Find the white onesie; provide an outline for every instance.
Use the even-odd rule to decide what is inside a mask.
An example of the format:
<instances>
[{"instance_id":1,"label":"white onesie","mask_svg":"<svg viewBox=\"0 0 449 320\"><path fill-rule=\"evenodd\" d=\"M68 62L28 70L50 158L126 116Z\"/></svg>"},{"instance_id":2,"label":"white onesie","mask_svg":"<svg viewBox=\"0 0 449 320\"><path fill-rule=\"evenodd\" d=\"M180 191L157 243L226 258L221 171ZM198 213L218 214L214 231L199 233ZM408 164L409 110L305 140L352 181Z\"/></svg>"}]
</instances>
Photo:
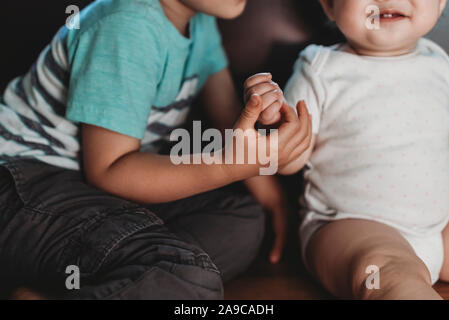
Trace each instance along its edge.
<instances>
[{"instance_id":1,"label":"white onesie","mask_svg":"<svg viewBox=\"0 0 449 320\"><path fill-rule=\"evenodd\" d=\"M428 39L421 39L412 53L396 57L374 57L360 56L340 50L340 46L327 47L312 45L301 53L285 91L285 98L292 107L300 100L306 100L309 111L313 116L313 133L317 135L316 146L305 171L306 189L302 202L305 208L300 232L303 254L311 235L324 224L335 220L351 218L374 220L396 228L409 242L430 271L433 283L437 281L444 257L441 232L449 221L449 56L437 45Z\"/></svg>"}]
</instances>

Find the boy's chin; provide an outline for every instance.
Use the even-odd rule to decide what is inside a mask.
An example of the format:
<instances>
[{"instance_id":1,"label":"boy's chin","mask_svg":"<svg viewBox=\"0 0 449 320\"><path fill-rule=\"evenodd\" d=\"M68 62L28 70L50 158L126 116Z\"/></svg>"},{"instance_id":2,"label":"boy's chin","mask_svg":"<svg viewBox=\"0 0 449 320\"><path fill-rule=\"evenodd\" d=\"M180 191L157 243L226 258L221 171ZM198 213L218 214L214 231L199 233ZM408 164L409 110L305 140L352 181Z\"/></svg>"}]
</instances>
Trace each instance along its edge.
<instances>
[{"instance_id":1,"label":"boy's chin","mask_svg":"<svg viewBox=\"0 0 449 320\"><path fill-rule=\"evenodd\" d=\"M217 18L229 20L234 19L240 16L244 11L245 7L245 3L243 3L238 7L232 8L225 10L223 10L214 14L213 15L217 17Z\"/></svg>"}]
</instances>

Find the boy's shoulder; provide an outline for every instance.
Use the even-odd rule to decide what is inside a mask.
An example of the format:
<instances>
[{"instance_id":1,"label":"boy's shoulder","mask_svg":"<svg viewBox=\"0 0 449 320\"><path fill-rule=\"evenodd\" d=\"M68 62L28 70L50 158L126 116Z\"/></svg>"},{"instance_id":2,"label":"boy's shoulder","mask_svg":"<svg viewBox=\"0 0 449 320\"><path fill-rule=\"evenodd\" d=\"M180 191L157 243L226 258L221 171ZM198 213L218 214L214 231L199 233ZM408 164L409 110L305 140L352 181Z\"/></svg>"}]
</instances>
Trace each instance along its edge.
<instances>
[{"instance_id":1,"label":"boy's shoulder","mask_svg":"<svg viewBox=\"0 0 449 320\"><path fill-rule=\"evenodd\" d=\"M153 25L156 26L160 25L164 19L164 14L162 9L159 4L159 1L145 0L96 0L82 11L80 16L81 20L81 27L80 31L87 30L94 25L101 24L106 19L119 20L124 17L135 17L137 23L143 20L147 21Z\"/></svg>"},{"instance_id":2,"label":"boy's shoulder","mask_svg":"<svg viewBox=\"0 0 449 320\"><path fill-rule=\"evenodd\" d=\"M164 42L174 32L174 28L168 20L163 9L158 0L96 0L83 10L80 15L80 28L77 30L69 30L69 43L76 42L77 38L101 26L105 28L112 29L119 33L123 28L132 29L151 30L158 42ZM207 36L216 34L216 19L208 15L199 13L194 17L199 33Z\"/></svg>"},{"instance_id":3,"label":"boy's shoulder","mask_svg":"<svg viewBox=\"0 0 449 320\"><path fill-rule=\"evenodd\" d=\"M95 12L96 16L102 17L114 14L123 13L132 13L145 16L147 15L151 15L155 17L164 15L163 10L159 2L160 1L148 0L97 0L87 7L86 13L89 13L90 11Z\"/></svg>"},{"instance_id":4,"label":"boy's shoulder","mask_svg":"<svg viewBox=\"0 0 449 320\"><path fill-rule=\"evenodd\" d=\"M165 15L158 1L148 0L96 0L81 11L80 16L79 28L75 29L68 29L66 26L61 29L60 36L63 40L67 48L70 62L78 50L81 39L85 43L98 42L99 38L119 39L124 46L128 40L139 41L144 45L149 46L157 46L161 54L166 51L163 49L168 46L165 42L166 37L160 36L164 34L165 26Z\"/></svg>"}]
</instances>

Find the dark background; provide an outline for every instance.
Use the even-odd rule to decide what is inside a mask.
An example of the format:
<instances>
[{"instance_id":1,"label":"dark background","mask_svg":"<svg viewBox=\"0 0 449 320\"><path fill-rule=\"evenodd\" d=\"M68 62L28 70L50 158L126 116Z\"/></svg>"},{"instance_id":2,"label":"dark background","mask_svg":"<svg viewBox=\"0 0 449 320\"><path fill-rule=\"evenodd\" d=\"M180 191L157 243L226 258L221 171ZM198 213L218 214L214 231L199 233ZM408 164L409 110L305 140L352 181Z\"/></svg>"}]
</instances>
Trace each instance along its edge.
<instances>
[{"instance_id":1,"label":"dark background","mask_svg":"<svg viewBox=\"0 0 449 320\"><path fill-rule=\"evenodd\" d=\"M291 66L292 59L296 58L298 48L302 48L307 42L316 42L326 44L336 42L342 39L326 22L319 6L319 0L248 0L248 8L243 16L235 21L221 23L223 30L225 44L231 57L231 62L237 67L233 69L237 81L254 71L258 72L270 67L283 79ZM65 12L66 7L70 5L77 5L82 9L92 1L90 0L0 0L0 94L8 82L17 76L26 73L41 51L50 41L59 28L64 25L68 16ZM239 52L237 46L244 42L248 42L248 38L241 32L251 26L254 16L259 16L263 6L269 10L282 6L291 12L291 17L297 21L297 28L302 29L308 34L307 41L296 41L296 43L277 43L276 39L265 39L265 42L272 42L269 55L262 57L263 62L259 63L250 70L241 70L241 66L249 65L246 60L253 52ZM449 51L449 4L438 25L429 36ZM275 17L271 20L269 15L264 21L262 25L268 25L265 30L256 28L250 36L250 42L256 53L260 51L257 41L263 42L261 38L265 36L267 30L281 24L282 17ZM285 48L289 46L290 50Z\"/></svg>"},{"instance_id":2,"label":"dark background","mask_svg":"<svg viewBox=\"0 0 449 320\"><path fill-rule=\"evenodd\" d=\"M81 9L90 4L92 0L0 0L0 34L1 38L0 63L0 93L4 89L8 82L17 76L26 73L44 47L49 43L60 27L64 25L68 16L65 12L68 5L77 5ZM224 41L230 44L227 48L230 55L237 55L242 57L243 65L248 64L243 60L252 52L239 52L234 43L238 45L248 41L242 34L239 39L239 29L243 22L245 29L251 30L249 27L252 17L258 15L258 8L265 1L264 7L269 10L281 6L286 6L288 11L294 11L290 18L298 20L296 28L305 30L315 38L320 37L330 38L334 35L329 33L329 29L323 28L325 19L320 9L318 1L290 0L249 0L247 13L236 21L224 22L220 24L224 32ZM289 59L284 56L285 51L276 44L271 51L277 52L277 56L285 66L297 57L297 47L290 47L294 50L288 51ZM260 51L259 42L275 42L276 39L261 38L267 33L263 30L259 32L250 32L251 42L255 50ZM262 62L251 70L232 70L242 77L254 71L258 72L257 68L270 67L278 67L272 65L273 61L265 63L270 57L262 56ZM279 24L275 17L272 21L268 21L270 28ZM238 66L238 58L231 61ZM278 21L283 17L277 17ZM236 80L241 81L240 76Z\"/></svg>"},{"instance_id":3,"label":"dark background","mask_svg":"<svg viewBox=\"0 0 449 320\"><path fill-rule=\"evenodd\" d=\"M92 2L88 0L1 0L0 7L0 92L2 92L8 82L17 76L26 73L36 59L43 48L49 43L60 27L64 25L68 16L65 12L67 6L72 5L78 5L80 9Z\"/></svg>"}]
</instances>

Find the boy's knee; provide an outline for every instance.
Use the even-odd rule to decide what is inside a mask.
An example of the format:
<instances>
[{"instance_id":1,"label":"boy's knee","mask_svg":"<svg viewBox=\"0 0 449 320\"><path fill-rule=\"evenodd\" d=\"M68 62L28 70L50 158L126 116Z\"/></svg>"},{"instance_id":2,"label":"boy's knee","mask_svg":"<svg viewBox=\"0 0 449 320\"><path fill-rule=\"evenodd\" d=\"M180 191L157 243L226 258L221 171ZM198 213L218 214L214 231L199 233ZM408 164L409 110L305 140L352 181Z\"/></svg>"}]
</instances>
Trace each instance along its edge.
<instances>
[{"instance_id":1,"label":"boy's knee","mask_svg":"<svg viewBox=\"0 0 449 320\"><path fill-rule=\"evenodd\" d=\"M265 233L265 213L261 206L254 210L253 215L250 220L248 224L249 224L248 229L248 233L244 234L247 239L246 243L252 244L253 250L256 251L259 249Z\"/></svg>"},{"instance_id":2,"label":"boy's knee","mask_svg":"<svg viewBox=\"0 0 449 320\"><path fill-rule=\"evenodd\" d=\"M248 204L246 213L242 218L240 222L236 227L239 234L241 240L245 241L249 244L253 244L253 247L258 247L264 235L265 231L265 214L264 210L260 204L253 202Z\"/></svg>"},{"instance_id":3,"label":"boy's knee","mask_svg":"<svg viewBox=\"0 0 449 320\"><path fill-rule=\"evenodd\" d=\"M232 237L229 237L230 241L227 245L232 246L234 250L245 250L250 252L258 250L265 232L265 213L263 207L249 194L237 198L233 198L234 203L227 208L225 210L228 217L225 223L232 224Z\"/></svg>"},{"instance_id":4,"label":"boy's knee","mask_svg":"<svg viewBox=\"0 0 449 320\"><path fill-rule=\"evenodd\" d=\"M231 240L225 244L229 253L226 257L227 262L220 264L223 274L223 279L226 281L245 271L250 265L256 257L261 246L265 231L265 213L261 206L257 205L249 206L248 211L244 218L240 219L233 224Z\"/></svg>"},{"instance_id":5,"label":"boy's knee","mask_svg":"<svg viewBox=\"0 0 449 320\"><path fill-rule=\"evenodd\" d=\"M167 234L164 239L154 239L148 242L148 248L135 251L134 255L136 258L132 264L138 267L134 270L129 269L129 273L124 277L133 279L133 283L125 293L120 295L123 299L176 300L214 300L223 298L223 286L220 272L212 261L210 257L199 248L174 238L173 240ZM131 245L128 249L132 249Z\"/></svg>"},{"instance_id":6,"label":"boy's knee","mask_svg":"<svg viewBox=\"0 0 449 320\"><path fill-rule=\"evenodd\" d=\"M237 249L245 252L245 254L248 258L253 257L258 253L261 244L265 233L265 214L262 208L260 207L253 211L251 216L243 223L239 226L236 227L239 233L238 236L238 243L236 243Z\"/></svg>"},{"instance_id":7,"label":"boy's knee","mask_svg":"<svg viewBox=\"0 0 449 320\"><path fill-rule=\"evenodd\" d=\"M171 274L180 279L184 282L177 288L171 292L176 292L176 290L183 289L188 294L187 299L216 300L223 299L223 282L219 271L215 268L209 268L187 265L174 265L170 272Z\"/></svg>"},{"instance_id":8,"label":"boy's knee","mask_svg":"<svg viewBox=\"0 0 449 320\"><path fill-rule=\"evenodd\" d=\"M91 279L97 284L86 291L87 298L100 299L123 299L154 300L167 299L174 300L223 299L223 286L220 272L207 254L199 248L173 237L168 233L152 233L156 230L149 229L141 231L125 239L113 250L106 257L100 270L88 276L84 282L88 284Z\"/></svg>"},{"instance_id":9,"label":"boy's knee","mask_svg":"<svg viewBox=\"0 0 449 320\"><path fill-rule=\"evenodd\" d=\"M144 300L219 300L223 299L223 287L221 277L217 270L209 269L193 265L181 264L174 264L170 262L161 261L155 265L152 266L131 285L128 285L126 290L122 292L117 296L121 299Z\"/></svg>"}]
</instances>

